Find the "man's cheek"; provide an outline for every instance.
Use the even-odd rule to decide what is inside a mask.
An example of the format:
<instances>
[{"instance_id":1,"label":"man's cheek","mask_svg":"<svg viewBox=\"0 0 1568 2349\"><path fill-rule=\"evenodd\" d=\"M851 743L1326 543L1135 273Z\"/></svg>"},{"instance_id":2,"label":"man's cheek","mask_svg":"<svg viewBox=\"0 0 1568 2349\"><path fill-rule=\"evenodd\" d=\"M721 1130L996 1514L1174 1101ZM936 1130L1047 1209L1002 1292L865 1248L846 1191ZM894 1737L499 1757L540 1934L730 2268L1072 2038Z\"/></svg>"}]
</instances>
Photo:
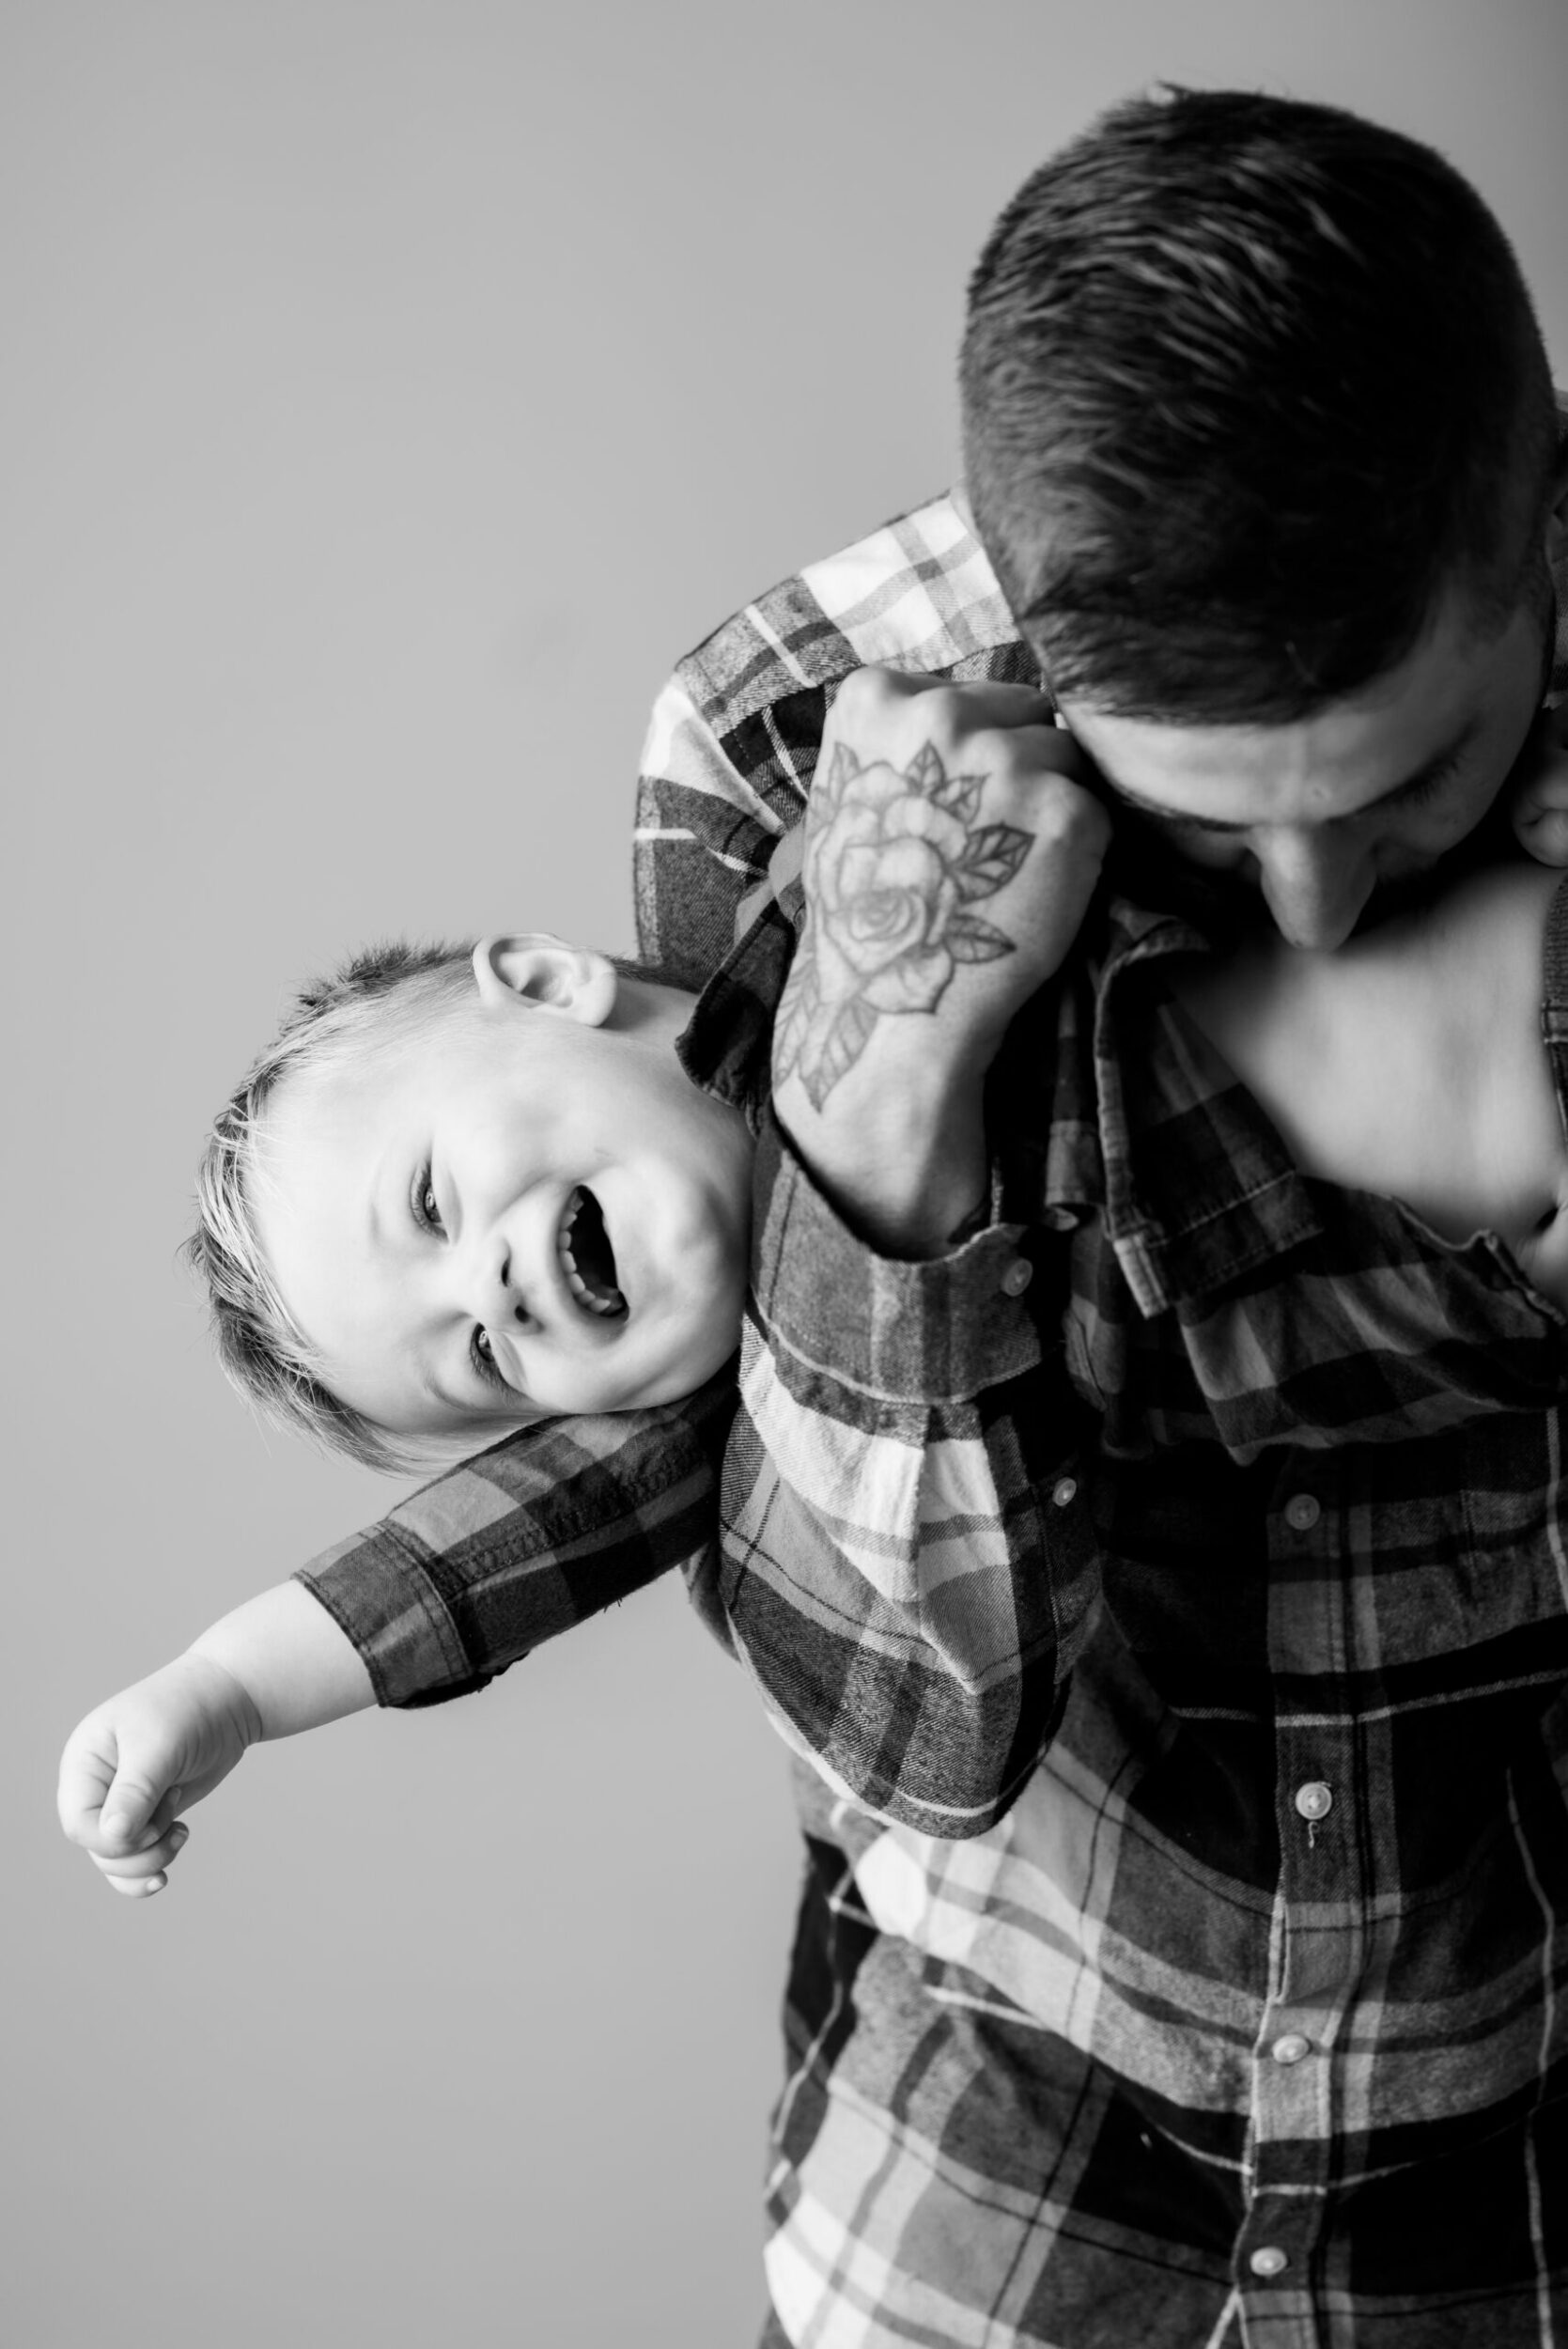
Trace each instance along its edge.
<instances>
[{"instance_id":1,"label":"man's cheek","mask_svg":"<svg viewBox=\"0 0 1568 2349\"><path fill-rule=\"evenodd\" d=\"M1415 811L1388 832L1378 843L1374 861L1380 878L1396 878L1427 869L1468 836L1486 814L1496 794L1494 789L1471 791L1453 802L1440 802L1429 811Z\"/></svg>"}]
</instances>

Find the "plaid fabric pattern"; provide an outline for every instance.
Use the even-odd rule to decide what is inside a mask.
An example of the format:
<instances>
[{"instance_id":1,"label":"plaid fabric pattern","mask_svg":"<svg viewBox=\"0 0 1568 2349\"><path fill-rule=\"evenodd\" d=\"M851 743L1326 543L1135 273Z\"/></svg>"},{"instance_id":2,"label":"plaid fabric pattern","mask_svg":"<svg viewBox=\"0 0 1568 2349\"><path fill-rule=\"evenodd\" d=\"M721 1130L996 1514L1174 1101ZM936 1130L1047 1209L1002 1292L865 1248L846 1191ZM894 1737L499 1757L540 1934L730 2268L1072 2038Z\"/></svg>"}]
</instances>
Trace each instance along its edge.
<instances>
[{"instance_id":1,"label":"plaid fabric pattern","mask_svg":"<svg viewBox=\"0 0 1568 2349\"><path fill-rule=\"evenodd\" d=\"M715 1540L715 1485L735 1405L733 1376L725 1373L682 1402L630 1413L562 1420L524 1431L444 1473L374 1526L318 1555L297 1576L334 1618L365 1659L381 1705L413 1706L476 1691L543 1641L624 1598L665 1571L699 1559Z\"/></svg>"},{"instance_id":2,"label":"plaid fabric pattern","mask_svg":"<svg viewBox=\"0 0 1568 2349\"><path fill-rule=\"evenodd\" d=\"M743 1103L760 1126L754 1296L723 1470L722 1545L689 1548L690 1586L743 1660L793 1747L809 1866L788 1996L789 2077L774 2120L768 2269L778 2326L795 2343L1272 2349L1532 2349L1568 2331L1568 1588L1560 1527L1562 1325L1493 1241L1443 1244L1397 1206L1307 1182L1168 992L1170 957L1203 946L1189 910L1109 894L1065 982L1013 1038L993 1093L994 1223L940 1267L876 1263L842 1230L766 1115L766 1036L791 940L792 883L768 875L806 801L824 714L841 677L869 659L960 677L1033 677L978 548L945 498L761 599L684 662L656 709L637 820L642 951L705 994L683 1048L693 1078ZM319 1582L349 1629L380 1573L350 1547ZM470 1569L516 1532L443 1526L438 1508L420 1539L449 1564L460 1531Z\"/></svg>"}]
</instances>

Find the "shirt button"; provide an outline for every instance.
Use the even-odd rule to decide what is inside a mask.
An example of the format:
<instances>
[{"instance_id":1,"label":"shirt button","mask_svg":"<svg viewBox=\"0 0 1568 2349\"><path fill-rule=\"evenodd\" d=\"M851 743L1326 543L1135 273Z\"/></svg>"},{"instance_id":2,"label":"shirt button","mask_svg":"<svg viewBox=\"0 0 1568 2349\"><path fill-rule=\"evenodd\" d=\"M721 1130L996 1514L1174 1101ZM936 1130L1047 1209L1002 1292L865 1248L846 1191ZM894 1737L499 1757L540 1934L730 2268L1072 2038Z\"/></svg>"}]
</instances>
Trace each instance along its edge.
<instances>
[{"instance_id":1,"label":"shirt button","mask_svg":"<svg viewBox=\"0 0 1568 2349\"><path fill-rule=\"evenodd\" d=\"M1251 2254L1249 2262L1251 2273L1261 2278L1273 2278L1282 2273L1288 2265L1288 2254L1278 2246L1262 2247Z\"/></svg>"},{"instance_id":2,"label":"shirt button","mask_svg":"<svg viewBox=\"0 0 1568 2349\"><path fill-rule=\"evenodd\" d=\"M1318 1523L1321 1514L1320 1502L1311 1494L1301 1493L1294 1496L1288 1501L1284 1512L1287 1524L1296 1532L1306 1532Z\"/></svg>"},{"instance_id":3,"label":"shirt button","mask_svg":"<svg viewBox=\"0 0 1568 2349\"><path fill-rule=\"evenodd\" d=\"M1077 1480L1070 1476L1063 1476L1057 1481L1052 1489L1052 1501L1056 1506L1064 1508L1069 1505L1076 1496L1078 1489Z\"/></svg>"},{"instance_id":4,"label":"shirt button","mask_svg":"<svg viewBox=\"0 0 1568 2349\"><path fill-rule=\"evenodd\" d=\"M1322 1781L1307 1781L1297 1788L1295 1795L1295 1806L1300 1817L1314 1822L1326 1817L1332 1806L1333 1797L1330 1788Z\"/></svg>"},{"instance_id":5,"label":"shirt button","mask_svg":"<svg viewBox=\"0 0 1568 2349\"><path fill-rule=\"evenodd\" d=\"M1295 2065L1311 2052L1311 2043L1305 2036L1297 2033L1285 2033L1273 2042L1271 2052L1274 2061L1283 2065Z\"/></svg>"},{"instance_id":6,"label":"shirt button","mask_svg":"<svg viewBox=\"0 0 1568 2349\"><path fill-rule=\"evenodd\" d=\"M1032 1279L1032 1266L1024 1258L1017 1258L1008 1265L1001 1279L1001 1286L1004 1293L1011 1297L1018 1297L1027 1289Z\"/></svg>"}]
</instances>

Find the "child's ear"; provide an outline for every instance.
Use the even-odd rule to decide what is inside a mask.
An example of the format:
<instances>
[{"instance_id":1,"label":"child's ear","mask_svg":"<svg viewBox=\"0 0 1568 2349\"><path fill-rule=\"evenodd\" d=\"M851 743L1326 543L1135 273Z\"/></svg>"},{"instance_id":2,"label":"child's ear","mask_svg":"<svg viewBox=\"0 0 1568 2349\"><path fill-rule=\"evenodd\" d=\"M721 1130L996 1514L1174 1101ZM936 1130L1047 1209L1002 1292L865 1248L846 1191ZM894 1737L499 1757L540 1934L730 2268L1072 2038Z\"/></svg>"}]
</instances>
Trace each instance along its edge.
<instances>
[{"instance_id":1,"label":"child's ear","mask_svg":"<svg viewBox=\"0 0 1568 2349\"><path fill-rule=\"evenodd\" d=\"M608 958L594 950L578 949L547 933L526 933L482 939L473 952L473 968L481 997L488 1003L547 1006L585 1025L599 1026L607 1022L616 999L616 972Z\"/></svg>"}]
</instances>

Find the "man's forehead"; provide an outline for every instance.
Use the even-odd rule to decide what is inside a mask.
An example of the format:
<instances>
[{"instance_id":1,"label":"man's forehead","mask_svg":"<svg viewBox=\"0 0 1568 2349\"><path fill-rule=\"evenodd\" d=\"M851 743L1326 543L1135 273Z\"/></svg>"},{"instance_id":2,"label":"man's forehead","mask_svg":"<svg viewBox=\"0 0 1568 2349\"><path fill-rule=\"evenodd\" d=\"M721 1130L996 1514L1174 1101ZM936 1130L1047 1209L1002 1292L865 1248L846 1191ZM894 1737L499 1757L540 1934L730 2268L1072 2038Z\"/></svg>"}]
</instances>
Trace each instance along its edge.
<instances>
[{"instance_id":1,"label":"man's forehead","mask_svg":"<svg viewBox=\"0 0 1568 2349\"><path fill-rule=\"evenodd\" d=\"M1120 798L1152 815L1182 815L1218 830L1244 830L1269 820L1313 823L1339 820L1420 789L1462 757L1484 728L1498 696L1511 688L1531 634L1527 614L1517 613L1507 628L1483 638L1456 617L1430 634L1396 673L1297 720L1254 725L1189 723L1124 717L1068 701L1063 715Z\"/></svg>"}]
</instances>

